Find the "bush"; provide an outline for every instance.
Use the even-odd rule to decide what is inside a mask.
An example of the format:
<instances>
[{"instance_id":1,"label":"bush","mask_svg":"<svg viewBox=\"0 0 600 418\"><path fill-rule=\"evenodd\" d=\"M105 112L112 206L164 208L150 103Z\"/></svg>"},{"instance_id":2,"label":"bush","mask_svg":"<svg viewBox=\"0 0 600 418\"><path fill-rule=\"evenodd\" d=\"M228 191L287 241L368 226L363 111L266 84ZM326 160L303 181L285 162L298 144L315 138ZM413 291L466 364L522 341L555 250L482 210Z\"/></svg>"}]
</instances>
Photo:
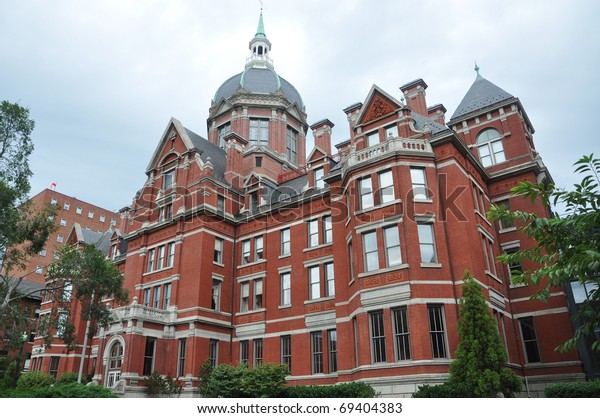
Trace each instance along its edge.
<instances>
[{"instance_id":1,"label":"bush","mask_svg":"<svg viewBox=\"0 0 600 418\"><path fill-rule=\"evenodd\" d=\"M178 383L173 377L169 376L163 378L159 373L155 371L150 375L146 381L146 392L149 396L153 397L157 397L161 395L171 396L174 395L179 396L181 392L181 387Z\"/></svg>"},{"instance_id":2,"label":"bush","mask_svg":"<svg viewBox=\"0 0 600 418\"><path fill-rule=\"evenodd\" d=\"M78 375L79 374L71 372L67 372L65 373L64 373L57 379L55 384L58 385L63 385L73 383L77 383ZM84 383L86 382L81 382Z\"/></svg>"},{"instance_id":3,"label":"bush","mask_svg":"<svg viewBox=\"0 0 600 418\"><path fill-rule=\"evenodd\" d=\"M463 398L474 397L463 386L446 382L439 385L430 385L426 384L418 387L418 390L412 394L412 398Z\"/></svg>"},{"instance_id":4,"label":"bush","mask_svg":"<svg viewBox=\"0 0 600 418\"><path fill-rule=\"evenodd\" d=\"M91 385L90 386L74 383L66 384L48 387L26 388L22 388L12 391L3 393L4 396L12 398L117 398L118 396L109 389L101 386Z\"/></svg>"},{"instance_id":5,"label":"bush","mask_svg":"<svg viewBox=\"0 0 600 418\"><path fill-rule=\"evenodd\" d=\"M373 398L377 396L376 391L368 384L361 382L342 383L344 384L320 386L292 386L284 388L284 390L281 397L292 398Z\"/></svg>"},{"instance_id":6,"label":"bush","mask_svg":"<svg viewBox=\"0 0 600 418\"><path fill-rule=\"evenodd\" d=\"M236 367L228 364L223 364L215 366L209 373L205 373L199 389L202 396L209 398L223 397L224 398L239 398L248 397L243 388L243 379L248 369L244 363Z\"/></svg>"},{"instance_id":7,"label":"bush","mask_svg":"<svg viewBox=\"0 0 600 418\"><path fill-rule=\"evenodd\" d=\"M246 371L242 379L243 390L248 397L258 398L263 397L278 397L283 390L286 382L285 378L289 374L287 365L270 363L255 367Z\"/></svg>"},{"instance_id":8,"label":"bush","mask_svg":"<svg viewBox=\"0 0 600 418\"><path fill-rule=\"evenodd\" d=\"M0 373L0 389L9 388L13 385L13 378L16 367L16 361L9 361L6 357L1 361L0 368L3 370Z\"/></svg>"},{"instance_id":9,"label":"bush","mask_svg":"<svg viewBox=\"0 0 600 418\"><path fill-rule=\"evenodd\" d=\"M600 380L596 380L583 382L577 382L559 383L548 386L545 390L545 396L549 398L600 398Z\"/></svg>"},{"instance_id":10,"label":"bush","mask_svg":"<svg viewBox=\"0 0 600 418\"><path fill-rule=\"evenodd\" d=\"M49 387L54 383L55 379L54 377L50 375L43 372L29 372L21 374L19 378L16 385L17 389Z\"/></svg>"}]
</instances>

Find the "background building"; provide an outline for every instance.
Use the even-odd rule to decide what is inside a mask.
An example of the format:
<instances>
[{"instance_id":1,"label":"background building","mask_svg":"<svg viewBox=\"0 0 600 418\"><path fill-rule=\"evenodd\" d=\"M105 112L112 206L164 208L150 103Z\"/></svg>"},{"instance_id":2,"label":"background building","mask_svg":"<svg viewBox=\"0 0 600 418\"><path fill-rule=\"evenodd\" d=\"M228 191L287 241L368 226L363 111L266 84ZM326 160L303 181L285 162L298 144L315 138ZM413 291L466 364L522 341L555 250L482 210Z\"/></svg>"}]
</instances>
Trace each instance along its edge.
<instances>
[{"instance_id":1,"label":"background building","mask_svg":"<svg viewBox=\"0 0 600 418\"><path fill-rule=\"evenodd\" d=\"M512 225L490 223L484 215L492 203L549 215L549 208L509 195L510 188L523 180L548 183L552 180L533 144L533 128L519 99L478 75L448 122L443 105L426 105L426 83L420 79L402 85L400 100L374 85L363 101L344 108L349 122L349 138L331 150L332 123L326 118L309 125L304 104L298 91L275 71L261 15L244 70L223 82L211 101L206 140L171 118L146 169L147 181L122 213L119 228L113 231L109 255L124 273L131 296L130 306L115 306L115 323L99 332L85 357L96 382L132 396L143 391L144 381L153 371L177 377L185 386L184 394L193 395L200 366L208 359L213 363L285 363L290 369L289 384L330 384L353 381L369 382L385 396L409 396L420 384L444 382L457 344L458 303L463 275L467 269L483 286L509 355L509 366L528 381L531 394L540 394L547 383L584 378L578 353L557 353L553 348L573 334L564 291L556 287L548 303L529 300L535 289L511 286L509 270L494 261L497 254L534 245ZM306 155L306 134L311 128L316 146ZM47 368L49 354L40 349L34 356ZM78 356L65 368L78 369Z\"/></svg>"}]
</instances>

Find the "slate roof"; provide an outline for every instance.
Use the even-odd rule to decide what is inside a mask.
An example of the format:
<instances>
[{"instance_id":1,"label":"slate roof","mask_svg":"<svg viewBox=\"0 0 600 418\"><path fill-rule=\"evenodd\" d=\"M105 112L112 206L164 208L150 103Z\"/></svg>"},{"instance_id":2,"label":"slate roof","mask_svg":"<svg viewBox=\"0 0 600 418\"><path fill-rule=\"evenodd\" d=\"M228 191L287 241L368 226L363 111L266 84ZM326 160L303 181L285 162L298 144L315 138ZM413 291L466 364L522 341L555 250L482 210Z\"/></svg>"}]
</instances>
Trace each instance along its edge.
<instances>
[{"instance_id":1,"label":"slate roof","mask_svg":"<svg viewBox=\"0 0 600 418\"><path fill-rule=\"evenodd\" d=\"M415 127L419 130L423 130L426 124L428 125L430 130L432 134L436 134L443 131L450 130L447 126L440 124L429 118L419 114L415 112L411 112L411 116L415 122Z\"/></svg>"},{"instance_id":2,"label":"slate roof","mask_svg":"<svg viewBox=\"0 0 600 418\"><path fill-rule=\"evenodd\" d=\"M223 179L226 167L226 152L222 149L187 128L184 128L195 148L202 152L201 157L204 162L206 162L208 157L210 157L214 172L216 178Z\"/></svg>"},{"instance_id":3,"label":"slate roof","mask_svg":"<svg viewBox=\"0 0 600 418\"><path fill-rule=\"evenodd\" d=\"M42 292L45 287L45 284L23 279L16 290L23 295L27 295L27 298L32 299L36 299L41 300Z\"/></svg>"},{"instance_id":4,"label":"slate roof","mask_svg":"<svg viewBox=\"0 0 600 418\"><path fill-rule=\"evenodd\" d=\"M86 228L82 228L81 230L83 238L83 242L88 245L93 245L100 250L107 255L113 231L109 230L103 233L97 232Z\"/></svg>"},{"instance_id":5,"label":"slate roof","mask_svg":"<svg viewBox=\"0 0 600 418\"><path fill-rule=\"evenodd\" d=\"M479 75L478 76L460 103L450 119L451 121L467 114L471 112L476 111L508 99L514 98L514 96Z\"/></svg>"}]
</instances>

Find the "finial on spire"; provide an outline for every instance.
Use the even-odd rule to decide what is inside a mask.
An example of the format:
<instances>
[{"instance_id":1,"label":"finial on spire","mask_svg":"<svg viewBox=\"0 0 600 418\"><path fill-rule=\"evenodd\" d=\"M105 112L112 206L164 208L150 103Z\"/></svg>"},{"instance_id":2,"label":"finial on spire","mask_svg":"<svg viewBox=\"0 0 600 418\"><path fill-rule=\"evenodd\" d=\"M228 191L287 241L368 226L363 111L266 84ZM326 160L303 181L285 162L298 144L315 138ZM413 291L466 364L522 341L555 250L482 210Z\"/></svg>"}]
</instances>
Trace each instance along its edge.
<instances>
[{"instance_id":1,"label":"finial on spire","mask_svg":"<svg viewBox=\"0 0 600 418\"><path fill-rule=\"evenodd\" d=\"M477 77L478 78L482 77L481 76L479 72L480 68L477 64L476 60L475 62L474 60L475 64L474 70L476 71Z\"/></svg>"}]
</instances>

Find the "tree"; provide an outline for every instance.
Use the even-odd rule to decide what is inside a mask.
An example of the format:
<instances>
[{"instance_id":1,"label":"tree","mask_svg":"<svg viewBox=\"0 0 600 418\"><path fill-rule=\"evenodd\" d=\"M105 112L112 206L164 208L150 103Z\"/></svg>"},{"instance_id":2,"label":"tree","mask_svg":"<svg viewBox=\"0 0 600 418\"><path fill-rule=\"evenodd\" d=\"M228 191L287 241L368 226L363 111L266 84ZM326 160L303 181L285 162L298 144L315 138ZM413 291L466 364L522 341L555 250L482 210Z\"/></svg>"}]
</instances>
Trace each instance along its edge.
<instances>
[{"instance_id":1,"label":"tree","mask_svg":"<svg viewBox=\"0 0 600 418\"><path fill-rule=\"evenodd\" d=\"M479 284L466 271L463 282L458 324L459 343L455 355L455 359L451 362L449 383L473 397L494 397L501 393L506 397L512 396L521 389L521 381L507 366L507 354L498 332L497 326L489 310Z\"/></svg>"},{"instance_id":2,"label":"tree","mask_svg":"<svg viewBox=\"0 0 600 418\"><path fill-rule=\"evenodd\" d=\"M50 292L50 297L53 303L50 314L40 321L40 329L47 345L52 344L53 336L50 330L60 330L59 335L69 350L73 349L77 342L76 338L77 324L73 322L72 311L77 304L80 308L80 318L87 322L84 338L78 381L81 381L85 353L87 346L87 339L92 336L93 325L106 326L111 322L112 310L107 300L119 305L125 304L128 298L127 291L123 288L124 276L106 256L101 250L92 245L80 247L65 245L60 252L59 260L51 264L48 270L46 291Z\"/></svg>"},{"instance_id":3,"label":"tree","mask_svg":"<svg viewBox=\"0 0 600 418\"><path fill-rule=\"evenodd\" d=\"M575 280L590 290L588 297L580 306L573 319L579 324L572 338L560 345L557 349L564 351L576 348L579 341L592 338L592 350L600 351L600 341L594 336L600 326L600 294L597 290L600 280L600 160L591 155L583 157L574 164L576 173L585 175L580 184L574 184L574 190L570 191L559 188L552 184L535 184L528 181L523 182L511 189L511 195L529 197L532 202L539 200L545 205L551 204L566 208L565 214L546 218L534 213L508 210L502 207L493 206L487 216L493 221L506 220L511 222L518 221L520 231L537 242L535 247L499 256L498 259L509 266L522 265L524 261L534 262L535 268L511 271L511 279L516 283L522 283L538 286L539 290L532 297L548 301L551 289L555 286L567 286Z\"/></svg>"}]
</instances>

